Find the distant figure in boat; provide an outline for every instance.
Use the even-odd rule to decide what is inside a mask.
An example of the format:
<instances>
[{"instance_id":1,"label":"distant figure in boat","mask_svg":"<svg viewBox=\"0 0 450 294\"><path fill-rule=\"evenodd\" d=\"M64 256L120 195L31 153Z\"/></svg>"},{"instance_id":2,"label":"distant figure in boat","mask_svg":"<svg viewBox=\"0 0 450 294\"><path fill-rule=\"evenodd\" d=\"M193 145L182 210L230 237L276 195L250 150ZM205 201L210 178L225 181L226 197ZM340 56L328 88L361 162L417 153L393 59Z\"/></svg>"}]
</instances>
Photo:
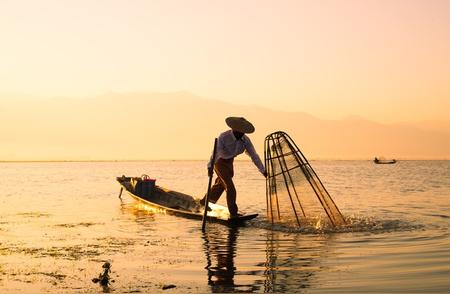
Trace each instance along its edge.
<instances>
[{"instance_id":1,"label":"distant figure in boat","mask_svg":"<svg viewBox=\"0 0 450 294\"><path fill-rule=\"evenodd\" d=\"M224 191L226 191L227 203L228 209L231 217L238 217L238 207L236 203L236 190L232 179L234 174L233 162L235 157L245 151L250 157L263 176L267 177L267 172L249 137L245 134L253 133L255 129L253 125L243 117L228 117L225 121L231 129L220 134L217 141L217 147L214 164L212 161L212 155L207 167L209 176L212 176L214 170L217 175L215 182L210 191L209 201L213 203L217 202ZM200 202L201 205L205 205L206 194Z\"/></svg>"},{"instance_id":2,"label":"distant figure in boat","mask_svg":"<svg viewBox=\"0 0 450 294\"><path fill-rule=\"evenodd\" d=\"M395 164L397 161L395 159L389 160L381 160L376 157L375 157L373 161L374 161L375 164Z\"/></svg>"}]
</instances>

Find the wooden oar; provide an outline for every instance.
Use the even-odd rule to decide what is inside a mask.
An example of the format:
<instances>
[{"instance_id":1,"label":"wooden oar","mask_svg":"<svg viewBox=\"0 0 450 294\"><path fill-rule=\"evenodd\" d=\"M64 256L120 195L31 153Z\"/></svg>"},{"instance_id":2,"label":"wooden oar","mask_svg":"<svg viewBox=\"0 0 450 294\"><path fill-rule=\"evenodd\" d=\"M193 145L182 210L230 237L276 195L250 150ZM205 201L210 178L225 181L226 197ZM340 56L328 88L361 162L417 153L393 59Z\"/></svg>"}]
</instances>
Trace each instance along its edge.
<instances>
[{"instance_id":1,"label":"wooden oar","mask_svg":"<svg viewBox=\"0 0 450 294\"><path fill-rule=\"evenodd\" d=\"M202 232L205 232L206 222L207 217L208 205L211 187L213 175L213 172L209 175L209 179L207 192L204 205L204 212L202 222ZM211 163L212 161L212 172L213 170L214 172L214 167L216 154L217 142L217 138L215 138L212 157Z\"/></svg>"}]
</instances>

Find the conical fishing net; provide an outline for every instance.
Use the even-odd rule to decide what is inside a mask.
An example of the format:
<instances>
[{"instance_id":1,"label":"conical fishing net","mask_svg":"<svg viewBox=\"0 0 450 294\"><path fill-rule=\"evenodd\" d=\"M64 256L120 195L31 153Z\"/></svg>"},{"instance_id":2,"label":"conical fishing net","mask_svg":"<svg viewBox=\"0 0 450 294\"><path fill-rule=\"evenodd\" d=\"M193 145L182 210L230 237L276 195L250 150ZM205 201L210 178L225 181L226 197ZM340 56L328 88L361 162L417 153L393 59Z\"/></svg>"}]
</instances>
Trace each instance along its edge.
<instances>
[{"instance_id":1,"label":"conical fishing net","mask_svg":"<svg viewBox=\"0 0 450 294\"><path fill-rule=\"evenodd\" d=\"M304 226L308 224L316 223L318 219L328 219L333 226L337 226L345 224L345 220L333 200L317 175L305 157L290 137L285 132L276 132L267 136L265 140L265 162L268 175L266 182L267 213L272 222L291 223L295 223L299 226Z\"/></svg>"}]
</instances>

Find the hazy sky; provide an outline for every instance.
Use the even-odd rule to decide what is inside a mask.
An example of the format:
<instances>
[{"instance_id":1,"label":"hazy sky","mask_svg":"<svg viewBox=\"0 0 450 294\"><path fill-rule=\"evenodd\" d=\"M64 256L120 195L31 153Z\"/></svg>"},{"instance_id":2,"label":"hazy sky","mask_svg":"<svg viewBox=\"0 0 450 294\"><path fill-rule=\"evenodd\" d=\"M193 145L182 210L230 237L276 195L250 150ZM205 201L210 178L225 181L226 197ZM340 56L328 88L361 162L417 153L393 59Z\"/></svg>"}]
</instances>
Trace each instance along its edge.
<instances>
[{"instance_id":1,"label":"hazy sky","mask_svg":"<svg viewBox=\"0 0 450 294\"><path fill-rule=\"evenodd\" d=\"M36 1L0 0L0 96L19 94L39 96L92 96L110 92L159 91L188 91L201 96L241 104L255 104L281 110L302 111L324 118L338 118L355 115L382 122L434 120L449 120L450 96L450 1L443 0L417 1L412 0L398 1L312 1L186 1L153 0L141 1L42 0Z\"/></svg>"}]
</instances>

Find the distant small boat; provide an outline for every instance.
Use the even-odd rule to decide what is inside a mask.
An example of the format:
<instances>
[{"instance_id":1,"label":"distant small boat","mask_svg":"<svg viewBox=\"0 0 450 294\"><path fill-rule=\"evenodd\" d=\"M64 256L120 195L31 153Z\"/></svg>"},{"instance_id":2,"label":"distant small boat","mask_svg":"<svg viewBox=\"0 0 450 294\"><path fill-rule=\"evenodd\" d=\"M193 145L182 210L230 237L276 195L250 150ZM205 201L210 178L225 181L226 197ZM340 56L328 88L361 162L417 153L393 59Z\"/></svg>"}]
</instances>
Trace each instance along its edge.
<instances>
[{"instance_id":1,"label":"distant small boat","mask_svg":"<svg viewBox=\"0 0 450 294\"><path fill-rule=\"evenodd\" d=\"M395 164L397 161L395 159L387 160L381 160L376 157L375 157L373 161L376 164Z\"/></svg>"}]
</instances>

